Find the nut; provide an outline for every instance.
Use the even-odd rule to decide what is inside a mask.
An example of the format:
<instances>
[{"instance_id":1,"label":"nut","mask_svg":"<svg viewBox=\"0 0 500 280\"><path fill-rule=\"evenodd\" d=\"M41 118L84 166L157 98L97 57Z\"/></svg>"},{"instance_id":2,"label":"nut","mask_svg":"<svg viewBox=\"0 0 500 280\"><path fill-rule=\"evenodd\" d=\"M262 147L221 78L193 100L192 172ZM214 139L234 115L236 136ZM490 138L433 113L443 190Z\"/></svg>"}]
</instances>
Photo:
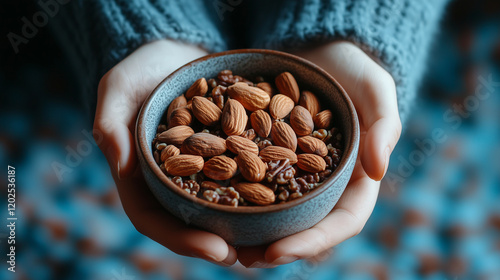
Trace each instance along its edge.
<instances>
[{"instance_id":1,"label":"nut","mask_svg":"<svg viewBox=\"0 0 500 280\"><path fill-rule=\"evenodd\" d=\"M284 147L276 146L269 146L260 151L259 155L264 162L279 161L288 159L290 164L292 165L294 164L298 161L296 153L289 149Z\"/></svg>"},{"instance_id":2,"label":"nut","mask_svg":"<svg viewBox=\"0 0 500 280\"><path fill-rule=\"evenodd\" d=\"M245 200L249 201L258 205L269 205L275 201L275 196L273 191L265 186L261 184L257 183L246 183L242 182L234 185L235 190L239 192L239 193Z\"/></svg>"},{"instance_id":3,"label":"nut","mask_svg":"<svg viewBox=\"0 0 500 280\"><path fill-rule=\"evenodd\" d=\"M315 173L319 172L324 171L326 167L326 163L322 157L315 154L300 154L299 153L298 158L297 166L301 169L308 172Z\"/></svg>"},{"instance_id":4,"label":"nut","mask_svg":"<svg viewBox=\"0 0 500 280\"><path fill-rule=\"evenodd\" d=\"M326 144L321 140L317 138L310 136L306 136L298 138L298 145L303 152L312 154L316 154L322 157L324 157L328 154L328 150Z\"/></svg>"},{"instance_id":5,"label":"nut","mask_svg":"<svg viewBox=\"0 0 500 280\"><path fill-rule=\"evenodd\" d=\"M267 82L261 82L257 84L257 87L263 90L268 93L271 98L275 93L275 91L271 84Z\"/></svg>"},{"instance_id":6,"label":"nut","mask_svg":"<svg viewBox=\"0 0 500 280\"><path fill-rule=\"evenodd\" d=\"M269 135L271 131L272 126L272 122L271 118L268 113L263 110L257 110L250 115L250 119L252 127L260 137L262 137L267 138Z\"/></svg>"},{"instance_id":7,"label":"nut","mask_svg":"<svg viewBox=\"0 0 500 280\"><path fill-rule=\"evenodd\" d=\"M245 109L241 103L233 99L229 99L225 105L224 109L222 113L221 123L223 131L229 136L232 135L241 135L245 130L246 126L248 122L248 117L246 113Z\"/></svg>"},{"instance_id":8,"label":"nut","mask_svg":"<svg viewBox=\"0 0 500 280\"><path fill-rule=\"evenodd\" d=\"M215 87L214 87L211 94L212 94L213 102L222 110L224 106L224 95L227 89L226 87L222 86L217 86Z\"/></svg>"},{"instance_id":9,"label":"nut","mask_svg":"<svg viewBox=\"0 0 500 280\"><path fill-rule=\"evenodd\" d=\"M238 167L236 163L232 158L225 156L215 156L206 162L203 169L203 173L208 177L215 180L225 180L229 179L234 176L236 172Z\"/></svg>"},{"instance_id":10,"label":"nut","mask_svg":"<svg viewBox=\"0 0 500 280\"><path fill-rule=\"evenodd\" d=\"M302 93L299 101L299 105L303 106L305 108L310 112L311 116L315 116L316 114L320 112L320 108L321 108L319 101L315 95L309 91L302 91Z\"/></svg>"},{"instance_id":11,"label":"nut","mask_svg":"<svg viewBox=\"0 0 500 280\"><path fill-rule=\"evenodd\" d=\"M158 135L158 141L168 144L171 144L180 147L186 138L187 138L194 134L194 131L191 127L182 125L181 126L177 126L169 129L165 131Z\"/></svg>"},{"instance_id":12,"label":"nut","mask_svg":"<svg viewBox=\"0 0 500 280\"><path fill-rule=\"evenodd\" d=\"M269 104L270 100L269 94L257 87L250 86L245 83L240 82L228 87L227 92L230 97L239 101L246 109L250 111L254 111L267 108Z\"/></svg>"},{"instance_id":13,"label":"nut","mask_svg":"<svg viewBox=\"0 0 500 280\"><path fill-rule=\"evenodd\" d=\"M180 151L176 146L172 145L168 145L168 146L164 148L161 152L161 162L163 162L167 160L169 158L180 154Z\"/></svg>"},{"instance_id":14,"label":"nut","mask_svg":"<svg viewBox=\"0 0 500 280\"><path fill-rule=\"evenodd\" d=\"M156 135L152 143L154 159L162 172L178 187L192 196L217 204L235 207L288 202L305 195L326 180L340 164L343 146L343 140L338 128L333 127L333 113L328 110L321 111L321 105L315 95L307 90L300 93L295 78L287 71L275 78L276 88L258 75L252 81L234 74L229 70L224 70L207 82L204 78L197 80L184 95L177 97L167 109L167 123L160 123L156 130ZM298 145L301 152L296 152Z\"/></svg>"},{"instance_id":15,"label":"nut","mask_svg":"<svg viewBox=\"0 0 500 280\"><path fill-rule=\"evenodd\" d=\"M276 94L278 95L274 95L269 104L269 109L271 116L275 119L282 119L286 117L292 110L294 107L294 101L289 97L283 94Z\"/></svg>"},{"instance_id":16,"label":"nut","mask_svg":"<svg viewBox=\"0 0 500 280\"><path fill-rule=\"evenodd\" d=\"M203 96L207 93L208 89L208 85L206 80L205 78L201 78L197 80L192 84L192 85L187 91L185 94L186 99L189 100L195 96Z\"/></svg>"},{"instance_id":17,"label":"nut","mask_svg":"<svg viewBox=\"0 0 500 280\"><path fill-rule=\"evenodd\" d=\"M314 122L316 129L328 129L331 127L332 121L333 116L331 111L329 110L325 110L315 115L314 120Z\"/></svg>"},{"instance_id":18,"label":"nut","mask_svg":"<svg viewBox=\"0 0 500 280\"><path fill-rule=\"evenodd\" d=\"M299 105L293 109L290 115L290 124L293 129L298 136L302 136L309 135L313 132L314 127L314 123L311 115L309 111L305 108Z\"/></svg>"},{"instance_id":19,"label":"nut","mask_svg":"<svg viewBox=\"0 0 500 280\"><path fill-rule=\"evenodd\" d=\"M295 79L291 73L287 72L282 73L276 77L275 82L277 88L279 92L280 93L285 95L291 98L294 102L296 105L299 101L300 93L298 85Z\"/></svg>"},{"instance_id":20,"label":"nut","mask_svg":"<svg viewBox=\"0 0 500 280\"><path fill-rule=\"evenodd\" d=\"M226 139L226 143L227 149L236 154L238 154L242 151L247 151L257 155L259 154L259 149L256 143L244 137L233 135L231 136L230 136Z\"/></svg>"},{"instance_id":21,"label":"nut","mask_svg":"<svg viewBox=\"0 0 500 280\"><path fill-rule=\"evenodd\" d=\"M187 105L187 101L184 95L180 95L171 102L168 108L167 113L167 123L171 122L170 121L171 115L174 110L179 108L186 107Z\"/></svg>"},{"instance_id":22,"label":"nut","mask_svg":"<svg viewBox=\"0 0 500 280\"><path fill-rule=\"evenodd\" d=\"M196 133L184 140L180 151L184 154L189 154L196 155L204 157L208 157L215 156L223 154L226 150L226 145L225 140L217 136L207 133Z\"/></svg>"},{"instance_id":23,"label":"nut","mask_svg":"<svg viewBox=\"0 0 500 280\"><path fill-rule=\"evenodd\" d=\"M174 110L170 115L169 128L176 127L174 126L184 125L188 126L191 124L192 120L192 116L190 110L186 107L182 107Z\"/></svg>"},{"instance_id":24,"label":"nut","mask_svg":"<svg viewBox=\"0 0 500 280\"><path fill-rule=\"evenodd\" d=\"M291 127L287 123L283 122L275 122L272 127L271 134L272 139L275 144L284 147L288 148L293 151L295 152L297 147L297 138L295 133Z\"/></svg>"},{"instance_id":25,"label":"nut","mask_svg":"<svg viewBox=\"0 0 500 280\"><path fill-rule=\"evenodd\" d=\"M192 103L192 111L196 118L202 123L208 126L211 126L217 123L221 119L222 111L214 103L210 101L205 97L195 96Z\"/></svg>"},{"instance_id":26,"label":"nut","mask_svg":"<svg viewBox=\"0 0 500 280\"><path fill-rule=\"evenodd\" d=\"M266 165L258 156L253 153L246 151L241 151L236 158L237 163L242 176L246 179L251 182L259 182L263 180L266 172Z\"/></svg>"},{"instance_id":27,"label":"nut","mask_svg":"<svg viewBox=\"0 0 500 280\"><path fill-rule=\"evenodd\" d=\"M193 174L197 173L202 170L204 165L204 161L201 156L180 154L180 155L173 156L169 158L164 162L164 166L167 173L174 176L189 176Z\"/></svg>"}]
</instances>

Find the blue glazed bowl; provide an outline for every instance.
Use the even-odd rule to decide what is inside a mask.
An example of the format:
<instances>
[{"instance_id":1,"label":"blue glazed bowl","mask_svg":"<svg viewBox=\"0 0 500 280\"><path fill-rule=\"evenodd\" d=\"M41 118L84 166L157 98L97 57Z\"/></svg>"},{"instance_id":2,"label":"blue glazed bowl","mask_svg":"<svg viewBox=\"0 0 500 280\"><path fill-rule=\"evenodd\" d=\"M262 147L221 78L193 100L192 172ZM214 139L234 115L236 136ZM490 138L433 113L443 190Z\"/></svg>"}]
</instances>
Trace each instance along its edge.
<instances>
[{"instance_id":1,"label":"blue glazed bowl","mask_svg":"<svg viewBox=\"0 0 500 280\"><path fill-rule=\"evenodd\" d=\"M355 108L344 90L334 78L314 64L296 56L278 51L249 49L229 51L209 55L186 64L174 72L161 82L144 103L138 118L136 130L136 147L141 168L149 188L164 208L188 224L217 234L234 246L251 246L269 243L312 227L324 218L333 208L342 194L351 176L356 160L359 143L359 126ZM324 108L328 108L333 112L335 125L341 129L344 142L343 156L337 169L323 184L304 196L286 203L264 206L240 206L236 208L229 206L216 204L191 196L172 183L163 173L155 162L152 150L152 142L161 119L173 99L183 93L200 77L216 77L219 71L229 69L241 76L276 76L286 70L294 75L301 89L308 89L317 95Z\"/></svg>"}]
</instances>

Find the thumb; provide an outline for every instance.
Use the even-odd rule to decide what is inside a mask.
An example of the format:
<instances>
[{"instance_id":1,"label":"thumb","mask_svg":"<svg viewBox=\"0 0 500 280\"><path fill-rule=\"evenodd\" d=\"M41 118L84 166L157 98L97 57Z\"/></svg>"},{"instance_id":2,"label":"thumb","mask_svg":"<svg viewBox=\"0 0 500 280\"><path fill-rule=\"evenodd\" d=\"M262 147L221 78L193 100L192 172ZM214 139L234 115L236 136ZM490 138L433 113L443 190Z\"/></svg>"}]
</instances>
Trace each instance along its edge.
<instances>
[{"instance_id":1,"label":"thumb","mask_svg":"<svg viewBox=\"0 0 500 280\"><path fill-rule=\"evenodd\" d=\"M121 75L108 72L101 80L98 90L98 98L94 123L94 130L101 134L102 140L98 143L101 150L107 159L114 176L119 179L129 176L135 170L136 162L136 158L134 144L134 129L133 125L141 103L134 102L125 91L119 90L126 88L127 81L124 81Z\"/></svg>"},{"instance_id":2,"label":"thumb","mask_svg":"<svg viewBox=\"0 0 500 280\"><path fill-rule=\"evenodd\" d=\"M399 139L401 129L399 119L395 120L385 117L373 123L367 131L363 143L361 143L361 162L366 173L374 180L379 181L383 178L387 170L390 156L396 145Z\"/></svg>"}]
</instances>

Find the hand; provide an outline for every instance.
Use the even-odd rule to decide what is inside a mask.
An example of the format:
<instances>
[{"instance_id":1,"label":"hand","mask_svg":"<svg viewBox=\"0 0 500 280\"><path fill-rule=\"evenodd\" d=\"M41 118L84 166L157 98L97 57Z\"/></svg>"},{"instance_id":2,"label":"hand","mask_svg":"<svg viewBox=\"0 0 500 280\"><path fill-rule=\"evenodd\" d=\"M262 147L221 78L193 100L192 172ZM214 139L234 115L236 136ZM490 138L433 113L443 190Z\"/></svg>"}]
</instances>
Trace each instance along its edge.
<instances>
[{"instance_id":1,"label":"hand","mask_svg":"<svg viewBox=\"0 0 500 280\"><path fill-rule=\"evenodd\" d=\"M296 54L317 64L333 76L344 88L355 105L359 117L361 137L358 158L350 181L339 201L331 212L325 218L312 228L277 241L267 246L251 247L243 247L238 249L238 260L247 267L271 267L292 262L299 259L314 258L329 252L332 247L360 233L372 212L377 199L381 180L387 170L390 155L399 139L401 131L401 125L397 105L396 89L392 76L354 44L347 42L335 42L302 52Z\"/></svg>"},{"instance_id":2,"label":"hand","mask_svg":"<svg viewBox=\"0 0 500 280\"><path fill-rule=\"evenodd\" d=\"M134 141L135 122L138 112L144 101L157 84L177 68L190 61L207 54L204 50L192 46L165 40L160 40L141 47L118 64L103 76L99 84L97 106L94 125L94 131L100 136L95 138L107 159L117 186L119 194L124 210L137 230L147 236L178 254L201 258L222 265L233 265L236 261L236 250L215 234L192 228L170 214L159 204L146 185L141 172L138 169Z\"/></svg>"}]
</instances>

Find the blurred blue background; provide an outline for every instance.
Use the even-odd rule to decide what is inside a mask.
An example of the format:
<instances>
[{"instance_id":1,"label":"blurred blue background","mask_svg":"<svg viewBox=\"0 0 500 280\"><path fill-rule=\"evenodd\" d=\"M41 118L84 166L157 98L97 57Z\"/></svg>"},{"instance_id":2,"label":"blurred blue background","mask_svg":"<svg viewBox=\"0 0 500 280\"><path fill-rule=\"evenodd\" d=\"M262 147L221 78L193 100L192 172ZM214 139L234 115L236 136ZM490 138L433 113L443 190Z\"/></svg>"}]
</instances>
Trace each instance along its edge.
<instances>
[{"instance_id":1,"label":"blurred blue background","mask_svg":"<svg viewBox=\"0 0 500 280\"><path fill-rule=\"evenodd\" d=\"M374 212L361 234L334 248L331 255L319 262L301 261L270 270L248 270L240 265L222 268L200 260L178 256L138 233L123 212L105 158L85 133L91 130L91 122L81 106L67 60L53 41L47 28L42 28L15 56L7 40L2 40L0 86L1 91L0 132L0 197L0 279L102 279L115 280L148 279L441 279L500 279L500 1L458 0L450 5L429 59L429 70L423 82L415 108L394 154ZM7 210L7 164L16 167L16 247L16 274L7 271ZM33 14L37 7L15 4L10 9L3 9L2 35L19 28L21 16ZM86 153L75 165L59 179L52 165L57 162L65 165L69 151L79 149ZM437 128L446 139L443 143L428 141ZM428 143L423 149L416 143Z\"/></svg>"}]
</instances>

